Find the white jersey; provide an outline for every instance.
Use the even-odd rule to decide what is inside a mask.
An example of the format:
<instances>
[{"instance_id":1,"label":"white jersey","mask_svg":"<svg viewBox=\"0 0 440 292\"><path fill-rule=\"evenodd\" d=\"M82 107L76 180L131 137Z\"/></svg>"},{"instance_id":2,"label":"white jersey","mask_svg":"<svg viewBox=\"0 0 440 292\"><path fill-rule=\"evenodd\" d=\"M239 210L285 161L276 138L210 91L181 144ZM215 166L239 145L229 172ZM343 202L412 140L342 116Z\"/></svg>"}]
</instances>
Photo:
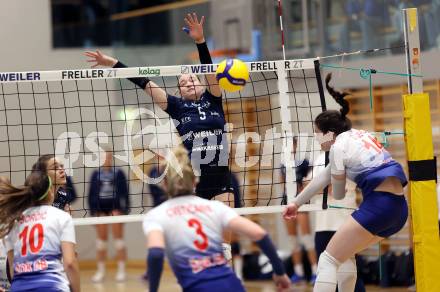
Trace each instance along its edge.
<instances>
[{"instance_id":1,"label":"white jersey","mask_svg":"<svg viewBox=\"0 0 440 292\"><path fill-rule=\"evenodd\" d=\"M345 173L350 180L355 181L356 177L377 167L392 160L391 156L387 150L377 140L374 136L367 132L362 130L351 129L338 135L330 150L330 157L331 173L335 175L340 175Z\"/></svg>"},{"instance_id":2,"label":"white jersey","mask_svg":"<svg viewBox=\"0 0 440 292\"><path fill-rule=\"evenodd\" d=\"M326 209L328 210L318 211L314 212L315 216L315 232L326 231L335 231L345 222L347 218L354 211L350 209ZM340 200L335 200L330 192L327 201L328 205L332 205L341 206L354 209L356 208L356 194L355 190L356 186L353 182L347 181L346 189L347 189L344 199ZM314 165L313 170L314 176L318 174L324 169L325 163L325 153L321 153L316 160L315 167ZM323 198L321 194L312 198L312 203L322 205Z\"/></svg>"},{"instance_id":3,"label":"white jersey","mask_svg":"<svg viewBox=\"0 0 440 292\"><path fill-rule=\"evenodd\" d=\"M14 260L13 264L14 274L12 285L12 290L41 289L42 292L46 288L55 288L61 291L70 291L69 283L65 274L62 262L62 257L61 242L69 242L76 243L74 227L71 216L67 213L52 206L46 205L31 207L24 211L22 217L16 224L6 239L7 250L14 250Z\"/></svg>"},{"instance_id":4,"label":"white jersey","mask_svg":"<svg viewBox=\"0 0 440 292\"><path fill-rule=\"evenodd\" d=\"M8 270L7 263L7 252L5 244L3 239L0 239L0 288L2 288L8 290L10 286L10 284L7 275L7 268Z\"/></svg>"},{"instance_id":5,"label":"white jersey","mask_svg":"<svg viewBox=\"0 0 440 292\"><path fill-rule=\"evenodd\" d=\"M165 238L166 250L166 254L173 270L180 284L184 289L201 280L205 280L217 278L229 275L233 273L227 265L222 251L223 231L230 221L238 216L236 212L221 202L204 199L191 195L170 199L149 212L145 217L143 223L143 229L146 236L152 231L157 230L163 232Z\"/></svg>"}]
</instances>

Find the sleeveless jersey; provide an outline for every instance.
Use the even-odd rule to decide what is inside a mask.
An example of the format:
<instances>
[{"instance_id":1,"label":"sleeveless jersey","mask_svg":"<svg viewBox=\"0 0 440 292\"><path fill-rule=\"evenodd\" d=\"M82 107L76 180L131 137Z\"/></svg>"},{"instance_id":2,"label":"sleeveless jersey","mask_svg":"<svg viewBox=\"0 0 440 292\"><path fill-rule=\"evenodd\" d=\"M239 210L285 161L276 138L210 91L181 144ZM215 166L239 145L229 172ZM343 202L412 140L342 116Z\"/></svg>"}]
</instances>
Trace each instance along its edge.
<instances>
[{"instance_id":1,"label":"sleeveless jersey","mask_svg":"<svg viewBox=\"0 0 440 292\"><path fill-rule=\"evenodd\" d=\"M7 250L14 250L14 260L13 264L14 274L11 289L15 290L40 289L44 292L44 288L56 288L62 291L70 291L69 284L63 268L61 244L62 241L75 243L75 234L73 222L71 217L68 213L51 206L44 205L40 206L32 207L24 211L22 217L16 224L6 239Z\"/></svg>"},{"instance_id":2,"label":"sleeveless jersey","mask_svg":"<svg viewBox=\"0 0 440 292\"><path fill-rule=\"evenodd\" d=\"M168 95L168 103L166 111L174 121L175 125L185 147L189 152L193 161L201 161L200 164L211 165L227 166L229 155L225 127L226 123L222 103L222 98L213 96L209 91L205 91L198 101L185 100L174 96Z\"/></svg>"},{"instance_id":3,"label":"sleeveless jersey","mask_svg":"<svg viewBox=\"0 0 440 292\"><path fill-rule=\"evenodd\" d=\"M210 201L191 195L171 199L163 203L149 212L146 216L143 222L143 228L146 235L151 231L158 230L163 232L165 239L167 257L172 268L181 286L185 289L200 281L214 279L224 277L233 274L233 271L227 266L227 262L223 255L222 247L223 237L222 232L229 222L238 215L235 211L222 203L217 201Z\"/></svg>"}]
</instances>

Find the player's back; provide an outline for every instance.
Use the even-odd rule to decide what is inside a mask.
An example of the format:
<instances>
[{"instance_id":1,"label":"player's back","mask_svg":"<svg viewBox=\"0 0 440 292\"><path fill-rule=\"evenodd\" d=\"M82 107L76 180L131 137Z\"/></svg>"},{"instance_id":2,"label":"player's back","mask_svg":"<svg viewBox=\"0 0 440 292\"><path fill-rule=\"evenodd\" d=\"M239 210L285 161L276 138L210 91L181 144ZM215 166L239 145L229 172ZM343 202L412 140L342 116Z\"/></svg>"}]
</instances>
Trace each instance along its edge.
<instances>
[{"instance_id":1,"label":"player's back","mask_svg":"<svg viewBox=\"0 0 440 292\"><path fill-rule=\"evenodd\" d=\"M16 224L7 238L7 244L8 250L14 249L14 260L13 264L14 274L11 290L13 291L17 290L55 288L59 291L70 291L68 281L61 261L62 257L61 241L71 242L75 243L75 235L72 220L69 214L54 207L46 205L31 207L24 211L22 217Z\"/></svg>"},{"instance_id":2,"label":"player's back","mask_svg":"<svg viewBox=\"0 0 440 292\"><path fill-rule=\"evenodd\" d=\"M393 160L389 152L368 132L354 129L352 129L337 136L336 140L330 150L330 155L331 173L334 175L346 174L349 179L355 182L362 191L364 196L369 193L375 190L383 181L389 177L394 177L400 180L403 187L407 184L407 180L401 165L397 162Z\"/></svg>"},{"instance_id":3,"label":"player's back","mask_svg":"<svg viewBox=\"0 0 440 292\"><path fill-rule=\"evenodd\" d=\"M357 176L363 173L367 172L392 160L391 156L387 150L378 142L374 136L367 132L362 130L351 129L338 135L334 144L331 149L332 162L332 174L337 174L336 169L346 172L348 178L355 182Z\"/></svg>"},{"instance_id":4,"label":"player's back","mask_svg":"<svg viewBox=\"0 0 440 292\"><path fill-rule=\"evenodd\" d=\"M219 278L231 275L233 272L226 264L227 262L223 255L222 248L223 236L223 229L226 227L230 220L238 216L232 209L220 202L207 200L191 195L173 198L163 203L148 213L144 220L144 231L147 235L150 231L157 230L162 231L165 237L166 251L167 256L175 274L184 289L199 281Z\"/></svg>"}]
</instances>

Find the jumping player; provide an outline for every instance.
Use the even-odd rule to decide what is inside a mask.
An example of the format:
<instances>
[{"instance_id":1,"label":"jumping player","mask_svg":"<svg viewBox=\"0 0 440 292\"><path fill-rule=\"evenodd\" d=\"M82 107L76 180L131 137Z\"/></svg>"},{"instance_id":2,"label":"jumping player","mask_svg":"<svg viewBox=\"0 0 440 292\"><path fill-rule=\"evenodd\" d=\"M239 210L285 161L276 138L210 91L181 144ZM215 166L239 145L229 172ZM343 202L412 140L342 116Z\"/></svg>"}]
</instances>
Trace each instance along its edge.
<instances>
[{"instance_id":1,"label":"jumping player","mask_svg":"<svg viewBox=\"0 0 440 292\"><path fill-rule=\"evenodd\" d=\"M343 287L347 287L347 291L353 291L356 280L356 269L354 255L358 252L377 242L398 232L404 225L408 216L407 204L403 192L403 187L407 184L407 180L400 164L393 160L391 156L371 134L361 130L352 129L351 122L346 116L349 111L349 103L343 98L348 94L338 92L328 85L332 76L329 74L326 79L327 90L342 107L341 111L329 110L320 113L315 120L316 138L324 151L330 151L330 163L321 174L313 178L311 182L284 211L284 217L289 220L296 217L300 206L326 186L331 184L334 199L342 199L345 195L346 178L354 181L361 190L363 195L363 201L358 210L354 212L338 230L328 244L326 249L319 257L317 277L314 288L315 292L334 292L337 284L337 275L338 269L342 269L346 272Z\"/></svg>"},{"instance_id":2,"label":"jumping player","mask_svg":"<svg viewBox=\"0 0 440 292\"><path fill-rule=\"evenodd\" d=\"M0 181L0 220L2 224L0 228L0 239L6 236L6 247L8 251L8 258L13 267L13 277L10 291L80 291L79 269L75 253L75 233L72 219L69 214L52 206L57 187L52 183L51 176L39 171L32 171L25 181L25 185L21 187L16 187L5 181ZM56 161L52 159L48 166L49 171L54 172L56 181L63 181L64 170L57 171Z\"/></svg>"},{"instance_id":3,"label":"jumping player","mask_svg":"<svg viewBox=\"0 0 440 292\"><path fill-rule=\"evenodd\" d=\"M146 216L143 222L143 228L147 239L148 255L147 262L148 268L149 292L157 292L159 284L163 265L164 249L171 266L184 292L199 291L232 291L237 292L244 291L243 286L227 263L222 250L222 235L224 230L240 233L248 237L258 245L270 260L273 266L275 282L279 290L289 288L290 282L285 272L284 268L268 235L260 226L245 218L240 216L223 203L216 201L210 201L193 195L195 176L187 152L182 146L173 151L177 161L168 162L170 166L163 182L170 199L150 211Z\"/></svg>"},{"instance_id":4,"label":"jumping player","mask_svg":"<svg viewBox=\"0 0 440 292\"><path fill-rule=\"evenodd\" d=\"M183 144L191 157L193 168L200 172L200 177L196 189L196 194L203 198L210 199L220 194L222 198L232 193L230 173L228 165L229 151L225 130L226 123L222 103L222 93L214 74L206 75L207 86L203 85L195 74L182 74L178 81L181 98L169 94L148 78L130 78L128 79L143 89L161 109L168 113L175 122L178 133L182 138ZM185 20L187 33L195 42L197 46L201 64L211 64L212 60L205 40L203 31L204 17L199 21L197 15L193 13L186 16ZM92 58L87 61L95 63L92 67L103 66L119 68L127 67L116 59L97 51L95 52L86 52L85 56Z\"/></svg>"}]
</instances>

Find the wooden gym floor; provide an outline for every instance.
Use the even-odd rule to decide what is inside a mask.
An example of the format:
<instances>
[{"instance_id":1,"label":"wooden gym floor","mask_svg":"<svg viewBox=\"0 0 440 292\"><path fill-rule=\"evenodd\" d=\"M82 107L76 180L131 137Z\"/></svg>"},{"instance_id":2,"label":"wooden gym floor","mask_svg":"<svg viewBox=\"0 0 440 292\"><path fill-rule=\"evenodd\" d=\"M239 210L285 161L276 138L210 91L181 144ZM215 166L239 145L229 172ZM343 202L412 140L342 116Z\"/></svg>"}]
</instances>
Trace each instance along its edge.
<instances>
[{"instance_id":1,"label":"wooden gym floor","mask_svg":"<svg viewBox=\"0 0 440 292\"><path fill-rule=\"evenodd\" d=\"M148 291L146 282L140 279L143 273L142 269L129 268L127 271L127 281L119 283L114 280L115 270L108 270L105 280L102 283L96 284L90 280L95 270L87 269L81 269L81 291L88 292L106 292L110 291L119 292ZM176 292L181 291L175 277L169 270L165 270L162 276L160 288L160 291L168 292ZM268 292L275 291L275 288L270 281L248 281L244 283L248 292ZM410 291L406 288L387 288L387 289L375 287L367 287L367 292L405 292ZM306 284L294 286L292 291L303 292L312 292L312 287Z\"/></svg>"}]
</instances>

